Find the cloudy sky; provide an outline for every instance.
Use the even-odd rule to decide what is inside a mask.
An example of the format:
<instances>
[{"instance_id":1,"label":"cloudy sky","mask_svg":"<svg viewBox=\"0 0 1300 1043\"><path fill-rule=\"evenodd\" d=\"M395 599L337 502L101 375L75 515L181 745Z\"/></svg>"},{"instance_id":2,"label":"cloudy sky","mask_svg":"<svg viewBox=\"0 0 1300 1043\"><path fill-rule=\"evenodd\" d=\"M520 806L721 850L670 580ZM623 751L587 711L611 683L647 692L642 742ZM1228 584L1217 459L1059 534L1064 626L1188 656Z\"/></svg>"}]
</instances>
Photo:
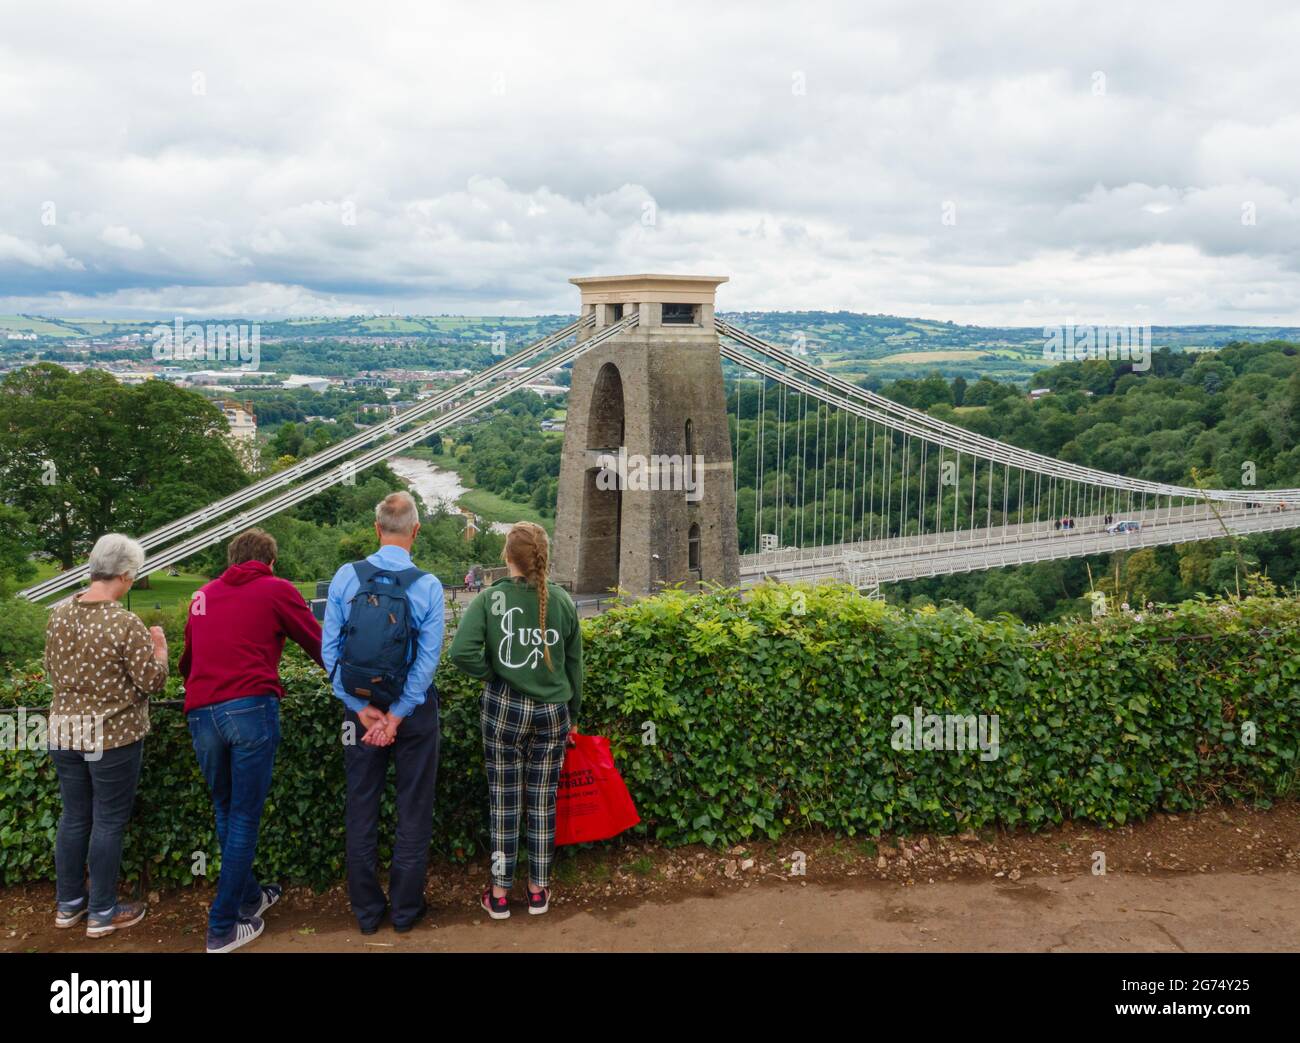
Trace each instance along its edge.
<instances>
[{"instance_id":1,"label":"cloudy sky","mask_svg":"<svg viewBox=\"0 0 1300 1043\"><path fill-rule=\"evenodd\" d=\"M0 12L0 312L147 317L329 315L367 312L508 314L576 311L571 275L656 271L730 275L719 299L723 309L851 309L987 324L1086 322L1300 324L1300 8L1291 0L1268 3L747 3L273 3L46 2Z\"/></svg>"}]
</instances>

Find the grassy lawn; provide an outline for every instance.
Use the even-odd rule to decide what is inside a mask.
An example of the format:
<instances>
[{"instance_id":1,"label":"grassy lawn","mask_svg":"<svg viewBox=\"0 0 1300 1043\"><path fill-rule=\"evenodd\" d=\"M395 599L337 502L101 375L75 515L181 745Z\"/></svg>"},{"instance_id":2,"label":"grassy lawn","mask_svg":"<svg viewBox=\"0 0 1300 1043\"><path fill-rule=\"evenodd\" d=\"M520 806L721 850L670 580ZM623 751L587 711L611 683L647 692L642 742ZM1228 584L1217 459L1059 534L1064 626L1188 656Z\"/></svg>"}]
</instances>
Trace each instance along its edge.
<instances>
[{"instance_id":1,"label":"grassy lawn","mask_svg":"<svg viewBox=\"0 0 1300 1043\"><path fill-rule=\"evenodd\" d=\"M147 611L159 606L166 611L189 601L194 592L208 581L209 577L184 572L175 577L169 576L163 573L150 576L150 590L132 589L129 596L130 607L136 611ZM301 582L294 585L308 602L315 597L315 582Z\"/></svg>"},{"instance_id":2,"label":"grassy lawn","mask_svg":"<svg viewBox=\"0 0 1300 1043\"><path fill-rule=\"evenodd\" d=\"M457 502L489 522L497 521L511 523L521 520L533 522L542 526L549 532L553 532L554 520L543 517L532 505L521 504L507 499L487 490L479 489L469 489Z\"/></svg>"},{"instance_id":3,"label":"grassy lawn","mask_svg":"<svg viewBox=\"0 0 1300 1043\"><path fill-rule=\"evenodd\" d=\"M158 606L165 610L169 610L180 604L188 602L194 591L207 582L207 577L196 574L183 572L173 578L164 572L150 575L150 589L133 588L129 595L128 605L135 611L148 611Z\"/></svg>"},{"instance_id":4,"label":"grassy lawn","mask_svg":"<svg viewBox=\"0 0 1300 1043\"><path fill-rule=\"evenodd\" d=\"M136 612L152 611L158 605L164 610L169 610L180 604L187 603L195 591L208 581L209 577L194 573L183 572L174 577L166 575L165 571L150 575L150 589L133 588L129 595L129 607ZM38 563L38 576L32 582L49 578L63 570L48 562ZM315 597L315 581L294 584L308 602ZM55 596L47 604L57 600Z\"/></svg>"}]
</instances>

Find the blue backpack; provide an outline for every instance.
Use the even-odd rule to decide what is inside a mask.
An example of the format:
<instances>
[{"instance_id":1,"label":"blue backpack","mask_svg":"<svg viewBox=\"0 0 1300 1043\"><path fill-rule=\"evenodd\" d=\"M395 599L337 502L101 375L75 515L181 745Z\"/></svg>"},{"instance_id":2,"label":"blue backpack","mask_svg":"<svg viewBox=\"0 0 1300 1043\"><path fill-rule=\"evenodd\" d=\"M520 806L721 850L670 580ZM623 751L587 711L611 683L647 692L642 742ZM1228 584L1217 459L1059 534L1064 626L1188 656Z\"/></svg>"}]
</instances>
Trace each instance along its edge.
<instances>
[{"instance_id":1,"label":"blue backpack","mask_svg":"<svg viewBox=\"0 0 1300 1043\"><path fill-rule=\"evenodd\" d=\"M350 602L350 610L344 630L342 653L334 669L341 672L341 683L347 693L385 710L402 695L410 667L416 657L419 633L412 622L407 590L426 573L414 566L400 571L386 571L364 560L353 564L360 586Z\"/></svg>"}]
</instances>

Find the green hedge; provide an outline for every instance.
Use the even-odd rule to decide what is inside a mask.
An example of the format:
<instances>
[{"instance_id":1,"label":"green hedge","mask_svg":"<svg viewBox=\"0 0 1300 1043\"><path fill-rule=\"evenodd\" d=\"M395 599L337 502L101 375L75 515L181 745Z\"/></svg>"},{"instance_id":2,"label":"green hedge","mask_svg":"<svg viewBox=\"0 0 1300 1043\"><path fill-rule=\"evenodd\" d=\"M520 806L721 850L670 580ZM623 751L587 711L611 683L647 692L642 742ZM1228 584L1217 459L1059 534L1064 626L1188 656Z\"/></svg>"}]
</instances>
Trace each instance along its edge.
<instances>
[{"instance_id":1,"label":"green hedge","mask_svg":"<svg viewBox=\"0 0 1300 1043\"><path fill-rule=\"evenodd\" d=\"M609 735L644 822L637 830L667 844L724 843L809 827L853 833L956 831L996 824L1037 828L1073 818L1114 826L1159 810L1185 811L1219 800L1267 803L1296 795L1300 726L1300 602L1290 599L1189 602L1176 608L1034 629L1006 620L983 621L958 608L904 612L833 586L688 595L672 592L586 620L588 684L582 730ZM343 875L341 713L315 668L292 656L285 665L284 737L263 828L258 870L272 877L327 885ZM192 852L202 849L217 866L210 806L179 710L158 708L125 857L125 874L168 883L189 882ZM443 668L443 747L434 845L438 854L461 859L483 849L486 797L477 724L477 685ZM49 878L59 801L54 773L44 754L0 751L0 883ZM894 750L892 719L917 707L934 714L998 714L1000 757L985 761L975 752ZM0 704L33 706L48 702L48 688L36 673L0 689ZM1254 745L1241 741L1246 721L1255 729Z\"/></svg>"}]
</instances>

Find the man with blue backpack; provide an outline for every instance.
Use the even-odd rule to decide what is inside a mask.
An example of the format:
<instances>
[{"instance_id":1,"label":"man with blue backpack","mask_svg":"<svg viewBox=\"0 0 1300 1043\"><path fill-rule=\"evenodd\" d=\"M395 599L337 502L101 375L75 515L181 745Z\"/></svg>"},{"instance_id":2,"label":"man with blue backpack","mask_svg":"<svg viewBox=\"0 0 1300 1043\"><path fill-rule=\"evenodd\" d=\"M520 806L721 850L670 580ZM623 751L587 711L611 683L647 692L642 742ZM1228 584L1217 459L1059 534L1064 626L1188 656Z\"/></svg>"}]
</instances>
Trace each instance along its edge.
<instances>
[{"instance_id":1,"label":"man with blue backpack","mask_svg":"<svg viewBox=\"0 0 1300 1043\"><path fill-rule=\"evenodd\" d=\"M343 565L330 582L323 628L322 658L337 697L347 706L343 734L346 781L346 860L350 902L363 935L375 934L386 913L399 934L410 930L426 913L424 890L432 825L440 740L438 695L433 683L444 635L443 589L438 579L414 566L410 553L419 529L418 510L410 493L392 493L377 505L375 529L381 547L365 560ZM395 762L397 820L387 900L378 879L376 865L380 808L390 759Z\"/></svg>"}]
</instances>

